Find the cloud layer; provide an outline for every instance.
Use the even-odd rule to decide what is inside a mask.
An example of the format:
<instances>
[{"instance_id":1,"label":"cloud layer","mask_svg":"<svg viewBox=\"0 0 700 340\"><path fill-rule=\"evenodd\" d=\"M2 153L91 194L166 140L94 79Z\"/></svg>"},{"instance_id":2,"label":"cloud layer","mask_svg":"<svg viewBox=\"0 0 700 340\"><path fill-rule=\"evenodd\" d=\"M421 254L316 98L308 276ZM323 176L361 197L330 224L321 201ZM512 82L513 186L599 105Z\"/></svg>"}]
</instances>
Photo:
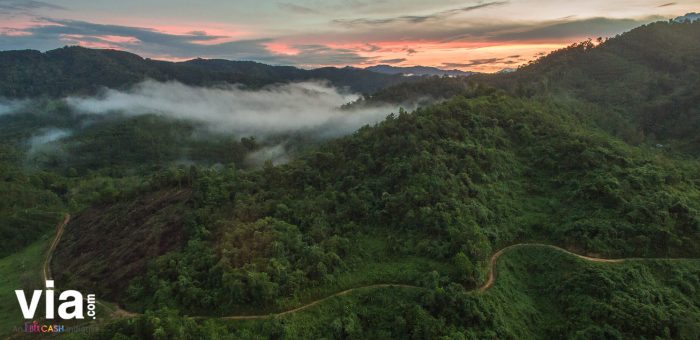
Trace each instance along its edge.
<instances>
[{"instance_id":1,"label":"cloud layer","mask_svg":"<svg viewBox=\"0 0 700 340\"><path fill-rule=\"evenodd\" d=\"M353 132L363 125L375 123L383 119L392 111L393 107L381 107L357 110L341 110L339 106L357 99L359 95L343 93L334 88L322 83L308 82L269 86L255 91L244 90L238 87L212 88L191 87L175 82L164 83L151 81L145 81L127 92L108 90L99 97L80 98L74 97L65 99L67 103L78 110L86 113L103 114L114 112L121 112L129 115L156 114L177 119L186 119L206 124L211 130L224 133L232 133L239 137L248 136L262 137L271 135L305 131L321 137L332 137Z\"/></svg>"},{"instance_id":2,"label":"cloud layer","mask_svg":"<svg viewBox=\"0 0 700 340\"><path fill-rule=\"evenodd\" d=\"M553 0L492 1L484 0L437 0L428 2L420 0L294 0L250 3L246 0L209 3L205 0L194 9L188 5L155 0L136 5L131 2L97 2L86 0L63 0L52 2L33 0L0 0L0 49L32 49L47 50L69 45L127 50L147 57L174 60L188 59L198 57L257 61L271 64L307 67L334 66L368 66L393 61L401 66L421 65L438 67L444 63L463 66L473 71L494 71L510 65L496 62L471 65L470 60L500 60L511 54L524 54L524 61L518 60L518 65L534 58L536 53L556 49L587 38L613 36L645 23L678 16L695 9L697 4L690 0L681 0L665 3L652 0L636 0L634 6L603 0L589 0L585 6ZM84 8L92 8L92 12L85 12Z\"/></svg>"},{"instance_id":3,"label":"cloud layer","mask_svg":"<svg viewBox=\"0 0 700 340\"><path fill-rule=\"evenodd\" d=\"M350 26L362 25L365 26L384 25L396 23L400 23L417 24L431 21L444 20L456 15L484 8L506 4L508 2L502 1L495 2L481 3L469 6L459 8L451 9L425 15L405 15L396 17L375 19L367 18L360 18L348 20L346 19L337 19L333 22L343 25Z\"/></svg>"},{"instance_id":4,"label":"cloud layer","mask_svg":"<svg viewBox=\"0 0 700 340\"><path fill-rule=\"evenodd\" d=\"M0 28L0 47L12 49L32 49L47 50L69 45L79 45L95 48L109 48L127 50L149 57L158 57L168 59L189 59L201 57L235 60L250 60L280 65L295 65L312 67L325 66L330 64L353 65L367 62L371 58L361 56L358 51L345 48L335 48L320 44L294 44L289 46L294 54L276 53L266 46L275 40L268 38L233 40L228 36L208 34L200 31L175 34L163 32L154 29L139 27L116 25L97 24L85 21L41 18L41 24L21 29Z\"/></svg>"}]
</instances>

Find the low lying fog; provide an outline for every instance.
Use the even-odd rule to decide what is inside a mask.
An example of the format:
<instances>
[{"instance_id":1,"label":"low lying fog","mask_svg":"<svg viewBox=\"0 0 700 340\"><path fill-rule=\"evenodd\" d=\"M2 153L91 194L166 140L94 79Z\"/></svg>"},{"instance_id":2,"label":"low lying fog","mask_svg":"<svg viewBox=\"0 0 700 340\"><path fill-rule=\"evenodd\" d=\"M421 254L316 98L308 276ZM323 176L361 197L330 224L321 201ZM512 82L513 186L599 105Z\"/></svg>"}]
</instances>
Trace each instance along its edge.
<instances>
[{"instance_id":1,"label":"low lying fog","mask_svg":"<svg viewBox=\"0 0 700 340\"><path fill-rule=\"evenodd\" d=\"M29 138L27 142L30 147L28 151L28 155L33 155L39 152L56 152L56 145L52 144L54 142L71 135L70 131L65 129L51 128L44 128L46 129L41 129L30 138Z\"/></svg>"},{"instance_id":2,"label":"low lying fog","mask_svg":"<svg viewBox=\"0 0 700 340\"><path fill-rule=\"evenodd\" d=\"M206 123L213 131L231 133L239 137L251 136L262 137L274 134L301 131L308 131L320 137L333 137L353 132L365 124L372 124L382 120L396 108L391 106L350 110L340 110L342 105L356 100L359 96L355 94L345 93L324 83L316 82L308 82L274 85L257 90L245 90L237 86L218 88L191 87L175 82L164 83L152 81L146 81L135 86L129 91L106 90L101 96L84 98L74 97L67 98L66 102L77 110L88 113L103 114L113 112L122 112L129 115L156 114L179 119L187 119Z\"/></svg>"},{"instance_id":3,"label":"low lying fog","mask_svg":"<svg viewBox=\"0 0 700 340\"><path fill-rule=\"evenodd\" d=\"M62 100L74 111L89 115L107 115L115 113L131 116L154 114L173 119L194 121L206 129L193 134L205 139L210 132L238 137L255 137L262 142L259 149L247 155L247 162L256 166L270 160L274 164L281 164L289 161L295 147L294 142L290 142L292 136L324 139L350 134L365 125L379 122L392 112L396 112L398 108L392 105L346 109L340 109L343 105L357 100L360 96L331 86L323 82L306 82L271 85L255 90L248 90L236 85L214 88L194 87L175 82L144 81L125 91L107 89L95 96L85 97L69 97ZM28 155L33 157L40 154L57 152L56 142L75 134L72 129L49 126L37 126L37 130L27 137ZM0 115L27 112L41 112L47 110L44 102L28 100L0 100ZM84 119L81 124L85 127L91 124L91 119Z\"/></svg>"},{"instance_id":4,"label":"low lying fog","mask_svg":"<svg viewBox=\"0 0 700 340\"><path fill-rule=\"evenodd\" d=\"M10 101L0 100L0 115L2 115L7 113L11 113L17 110L22 107L23 103L19 101Z\"/></svg>"}]
</instances>

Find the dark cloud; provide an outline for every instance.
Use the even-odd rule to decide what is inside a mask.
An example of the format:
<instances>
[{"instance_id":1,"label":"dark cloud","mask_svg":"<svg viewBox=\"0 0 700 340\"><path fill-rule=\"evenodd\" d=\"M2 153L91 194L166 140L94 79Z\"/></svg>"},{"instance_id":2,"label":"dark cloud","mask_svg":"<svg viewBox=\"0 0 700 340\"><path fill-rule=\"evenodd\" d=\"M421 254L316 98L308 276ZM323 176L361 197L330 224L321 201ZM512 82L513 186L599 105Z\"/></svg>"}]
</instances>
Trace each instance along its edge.
<instances>
[{"instance_id":1,"label":"dark cloud","mask_svg":"<svg viewBox=\"0 0 700 340\"><path fill-rule=\"evenodd\" d=\"M407 60L406 58L397 58L395 59L387 59L379 60L380 63L387 64L394 64L403 62Z\"/></svg>"},{"instance_id":2,"label":"dark cloud","mask_svg":"<svg viewBox=\"0 0 700 340\"><path fill-rule=\"evenodd\" d=\"M187 34L199 36L205 36L208 34L204 31L191 31L187 33Z\"/></svg>"},{"instance_id":3,"label":"dark cloud","mask_svg":"<svg viewBox=\"0 0 700 340\"><path fill-rule=\"evenodd\" d=\"M325 45L311 44L306 45L292 45L293 48L299 51L296 55L290 56L269 56L268 61L279 64L308 65L326 65L330 64L343 65L360 64L372 60L372 58L361 56L355 51L350 49L336 48L331 48ZM259 60L266 61L265 57Z\"/></svg>"},{"instance_id":4,"label":"dark cloud","mask_svg":"<svg viewBox=\"0 0 700 340\"><path fill-rule=\"evenodd\" d=\"M502 59L498 58L487 58L483 59L474 59L467 63L443 63L443 66L446 67L457 68L461 68L477 66L488 64L493 64L498 62Z\"/></svg>"},{"instance_id":5,"label":"dark cloud","mask_svg":"<svg viewBox=\"0 0 700 340\"><path fill-rule=\"evenodd\" d=\"M109 35L135 38L142 42L157 45L163 44L176 45L180 47L189 45L195 42L205 43L215 39L226 38L223 36L208 35L204 32L192 32L180 35L164 33L148 28L115 25L97 24L83 21L43 18L45 25L36 26L26 30L34 35L41 36L77 35L94 36L102 36Z\"/></svg>"},{"instance_id":6,"label":"dark cloud","mask_svg":"<svg viewBox=\"0 0 700 340\"><path fill-rule=\"evenodd\" d=\"M286 11L289 11L294 13L305 14L314 14L318 13L318 11L311 8L291 3L278 3L278 7Z\"/></svg>"},{"instance_id":7,"label":"dark cloud","mask_svg":"<svg viewBox=\"0 0 700 340\"><path fill-rule=\"evenodd\" d=\"M502 65L510 65L517 64L523 60L513 60L513 58L517 58L521 56L517 55L515 56L511 56L500 58L493 58L473 59L466 63L442 63L443 67L450 68L467 68L486 65L495 65L493 64Z\"/></svg>"},{"instance_id":8,"label":"dark cloud","mask_svg":"<svg viewBox=\"0 0 700 340\"><path fill-rule=\"evenodd\" d=\"M662 7L666 7L673 6L677 4L676 2L669 2L671 3L666 3L658 6L656 6L660 8Z\"/></svg>"},{"instance_id":9,"label":"dark cloud","mask_svg":"<svg viewBox=\"0 0 700 340\"><path fill-rule=\"evenodd\" d=\"M37 11L44 10L65 10L65 8L60 6L45 2L30 0L0 0L0 25L2 25L2 21L15 18L23 18L34 16ZM0 27L0 34L7 33L14 33L19 31L10 27Z\"/></svg>"},{"instance_id":10,"label":"dark cloud","mask_svg":"<svg viewBox=\"0 0 700 340\"><path fill-rule=\"evenodd\" d=\"M404 51L406 51L409 56L418 53L418 51L412 48L405 48Z\"/></svg>"},{"instance_id":11,"label":"dark cloud","mask_svg":"<svg viewBox=\"0 0 700 340\"><path fill-rule=\"evenodd\" d=\"M443 63L442 66L444 68L464 68L469 67L472 65L468 63Z\"/></svg>"},{"instance_id":12,"label":"dark cloud","mask_svg":"<svg viewBox=\"0 0 700 340\"><path fill-rule=\"evenodd\" d=\"M48 9L61 10L66 9L60 6L40 1L28 0L0 0L0 9L4 12L24 12L32 10L44 8Z\"/></svg>"},{"instance_id":13,"label":"dark cloud","mask_svg":"<svg viewBox=\"0 0 700 340\"><path fill-rule=\"evenodd\" d=\"M449 27L445 28L438 28L432 31L428 28L415 33L419 34L418 39L437 39L443 42L468 41L508 42L513 41L562 41L585 38L586 37L613 36L644 24L665 19L659 16L652 16L647 18L637 19L621 19L600 17L576 20L558 20L538 22L507 22L485 23L455 28ZM404 27L403 34L407 34ZM452 24L456 27L459 24Z\"/></svg>"},{"instance_id":14,"label":"dark cloud","mask_svg":"<svg viewBox=\"0 0 700 340\"><path fill-rule=\"evenodd\" d=\"M466 68L470 67L486 65L495 64L514 64L518 62L509 59L510 57L505 58L493 58L475 59L471 60L467 63L442 63L443 67L452 68Z\"/></svg>"},{"instance_id":15,"label":"dark cloud","mask_svg":"<svg viewBox=\"0 0 700 340\"><path fill-rule=\"evenodd\" d=\"M580 20L547 22L521 28L521 29L498 33L491 35L489 40L504 41L531 40L560 40L575 37L584 37L611 36L629 30L642 24L658 20L663 20L663 17L651 17L642 20L628 19L616 19L600 17Z\"/></svg>"},{"instance_id":16,"label":"dark cloud","mask_svg":"<svg viewBox=\"0 0 700 340\"><path fill-rule=\"evenodd\" d=\"M209 35L204 32L192 32L185 34L169 34L146 28L115 25L96 24L82 21L51 19L44 18L41 25L22 30L22 35L0 35L0 45L5 49L33 49L48 50L69 44L94 43L107 44L116 48L133 52L145 56L179 58L190 58L201 57L240 60L251 60L275 64L309 65L350 64L362 63L371 59L360 55L354 50L332 48L322 45L294 45L293 48L300 52L295 55L280 55L270 52L264 45L274 40L268 38L222 42L215 42L226 37L218 35ZM110 38L115 36L126 38L117 40Z\"/></svg>"},{"instance_id":17,"label":"dark cloud","mask_svg":"<svg viewBox=\"0 0 700 340\"><path fill-rule=\"evenodd\" d=\"M412 23L423 23L427 21L440 20L462 13L488 7L506 4L506 1L500 1L496 2L490 2L438 12L427 15L411 15L377 19L364 18L348 19L336 19L332 22L346 26L371 26L391 24L399 22Z\"/></svg>"},{"instance_id":18,"label":"dark cloud","mask_svg":"<svg viewBox=\"0 0 700 340\"><path fill-rule=\"evenodd\" d=\"M364 45L368 48L362 50L365 52L376 52L381 50L382 48L379 46L368 43Z\"/></svg>"}]
</instances>

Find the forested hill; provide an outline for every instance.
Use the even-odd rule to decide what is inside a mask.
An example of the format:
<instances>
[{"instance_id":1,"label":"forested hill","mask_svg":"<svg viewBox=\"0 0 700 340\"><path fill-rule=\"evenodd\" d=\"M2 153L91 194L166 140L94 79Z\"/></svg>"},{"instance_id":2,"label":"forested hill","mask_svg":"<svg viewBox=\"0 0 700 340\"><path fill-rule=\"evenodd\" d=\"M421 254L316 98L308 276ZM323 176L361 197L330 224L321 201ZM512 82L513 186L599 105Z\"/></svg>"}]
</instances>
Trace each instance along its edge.
<instances>
[{"instance_id":1,"label":"forested hill","mask_svg":"<svg viewBox=\"0 0 700 340\"><path fill-rule=\"evenodd\" d=\"M184 62L171 62L146 59L134 54L122 51L93 49L74 46L48 51L44 53L34 50L0 51L0 97L15 98L46 96L57 97L74 94L92 94L101 88L125 88L146 79L165 81L173 80L192 85L205 86L223 84L241 84L252 87L258 87L273 83L310 80L326 80L339 87L346 87L355 92L370 93L382 88L410 80L402 75L389 75L356 68L325 68L306 70L288 66L272 66L255 62L245 61L212 60L196 59Z\"/></svg>"},{"instance_id":2,"label":"forested hill","mask_svg":"<svg viewBox=\"0 0 700 340\"><path fill-rule=\"evenodd\" d=\"M169 308L190 315L262 314L281 309L292 299L377 283L401 283L425 286L438 293L450 286L448 293L460 302L428 297L399 308L432 320L446 318L450 328L484 327L484 332L498 332L501 338L519 338L501 326L482 321L475 326L459 317L471 309L461 292L485 281L487 260L495 250L512 243L539 241L589 253L612 257L698 257L700 250L698 163L674 160L660 151L629 146L605 134L593 132L575 118L575 109L476 90L470 97L458 96L438 105L392 116L377 126L363 128L355 134L330 143L286 165L245 172L235 169L175 168L155 176L141 192L117 198L114 203L95 206L75 216L55 254L53 270L59 282L93 291L134 311L145 311ZM617 291L594 277L573 285L570 291L590 296L613 315L634 315L628 306L649 303L637 295L626 299L636 303L611 305L606 296ZM532 310L538 307L528 300L503 300L473 306L487 316L514 304ZM630 338L662 336L665 324L641 328L628 317L621 323L633 325L622 331ZM162 255L146 263L124 261L147 257L151 254ZM397 329L414 333L415 323L406 322ZM671 319L669 327L679 328L683 320ZM433 338L444 335L443 327L436 327ZM618 319L601 319L604 328ZM581 321L584 326L598 327L594 321ZM570 335L582 325L569 325ZM570 323L588 318L570 317ZM663 314L670 307L655 307ZM643 320L654 320L650 311Z\"/></svg>"},{"instance_id":3,"label":"forested hill","mask_svg":"<svg viewBox=\"0 0 700 340\"><path fill-rule=\"evenodd\" d=\"M569 105L593 105L579 111L579 115L595 123L600 127L633 144L646 143L654 145L661 144L674 150L700 154L700 140L697 133L700 127L700 70L700 21L691 22L659 22L639 27L628 32L598 43L593 41L578 43L552 53L520 68L515 72L504 74L478 74L465 79L457 78L426 78L412 83L396 85L379 91L365 100L402 103L419 98L428 97L442 99L464 92L476 84L495 87L518 97L536 97Z\"/></svg>"},{"instance_id":4,"label":"forested hill","mask_svg":"<svg viewBox=\"0 0 700 340\"><path fill-rule=\"evenodd\" d=\"M667 144L671 147L696 154L700 154L700 141L697 132L700 127L700 38L700 22L659 22L643 26L597 45L591 42L579 43L553 53L513 73L480 78L481 80L520 96L547 96L564 101L568 100L583 101L597 105L598 110L585 113L602 127L632 143Z\"/></svg>"}]
</instances>

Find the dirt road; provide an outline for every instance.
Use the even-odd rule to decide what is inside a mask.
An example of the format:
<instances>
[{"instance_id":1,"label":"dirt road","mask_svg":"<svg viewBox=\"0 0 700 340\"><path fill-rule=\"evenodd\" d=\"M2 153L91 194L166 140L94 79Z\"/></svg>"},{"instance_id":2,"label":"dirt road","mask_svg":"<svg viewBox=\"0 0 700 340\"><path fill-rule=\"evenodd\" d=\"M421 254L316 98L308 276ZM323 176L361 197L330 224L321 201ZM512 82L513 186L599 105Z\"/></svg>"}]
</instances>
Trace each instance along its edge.
<instances>
[{"instance_id":1,"label":"dirt road","mask_svg":"<svg viewBox=\"0 0 700 340\"><path fill-rule=\"evenodd\" d=\"M495 284L497 276L497 264L498 260L503 254L512 249L520 247L546 247L554 249L591 262L610 263L619 263L628 260L644 260L639 258L619 259L611 259L591 257L579 254L573 253L565 249L552 245L533 243L520 243L503 248L492 255L489 262L489 273L487 279L482 285L471 290L482 293L486 291ZM281 312L262 315L233 315L221 317L224 320L246 320L263 319L284 316L305 310L333 298L349 294L361 290L392 287L403 288L422 288L414 285L387 283L382 283L357 287L341 291L330 295L320 299L315 300L301 306ZM52 257L64 231L65 227L70 220L70 215L66 214L63 221L58 225L55 237L48 251L44 264L44 271L43 275L45 280L52 278L50 264ZM99 302L97 303L107 308L114 317L136 317L141 314L125 311L117 306L111 307ZM199 319L208 317L193 317Z\"/></svg>"},{"instance_id":2,"label":"dirt road","mask_svg":"<svg viewBox=\"0 0 700 340\"><path fill-rule=\"evenodd\" d=\"M533 246L540 247L546 247L561 251L579 258L593 262L610 263L617 263L625 261L625 259L608 259L591 257L574 253L562 248L551 245L534 243L520 243L503 248L492 255L489 265L489 274L487 279L482 286L478 288L478 291L483 293L494 285L495 283L497 272L495 267L500 256L509 250L519 247Z\"/></svg>"},{"instance_id":3,"label":"dirt road","mask_svg":"<svg viewBox=\"0 0 700 340\"><path fill-rule=\"evenodd\" d=\"M55 236L48 250L43 266L43 277L44 281L49 280L53 278L52 276L50 264L52 259L53 254L64 232L66 226L69 222L71 217L70 214L66 213L63 220L57 225L56 232Z\"/></svg>"}]
</instances>

